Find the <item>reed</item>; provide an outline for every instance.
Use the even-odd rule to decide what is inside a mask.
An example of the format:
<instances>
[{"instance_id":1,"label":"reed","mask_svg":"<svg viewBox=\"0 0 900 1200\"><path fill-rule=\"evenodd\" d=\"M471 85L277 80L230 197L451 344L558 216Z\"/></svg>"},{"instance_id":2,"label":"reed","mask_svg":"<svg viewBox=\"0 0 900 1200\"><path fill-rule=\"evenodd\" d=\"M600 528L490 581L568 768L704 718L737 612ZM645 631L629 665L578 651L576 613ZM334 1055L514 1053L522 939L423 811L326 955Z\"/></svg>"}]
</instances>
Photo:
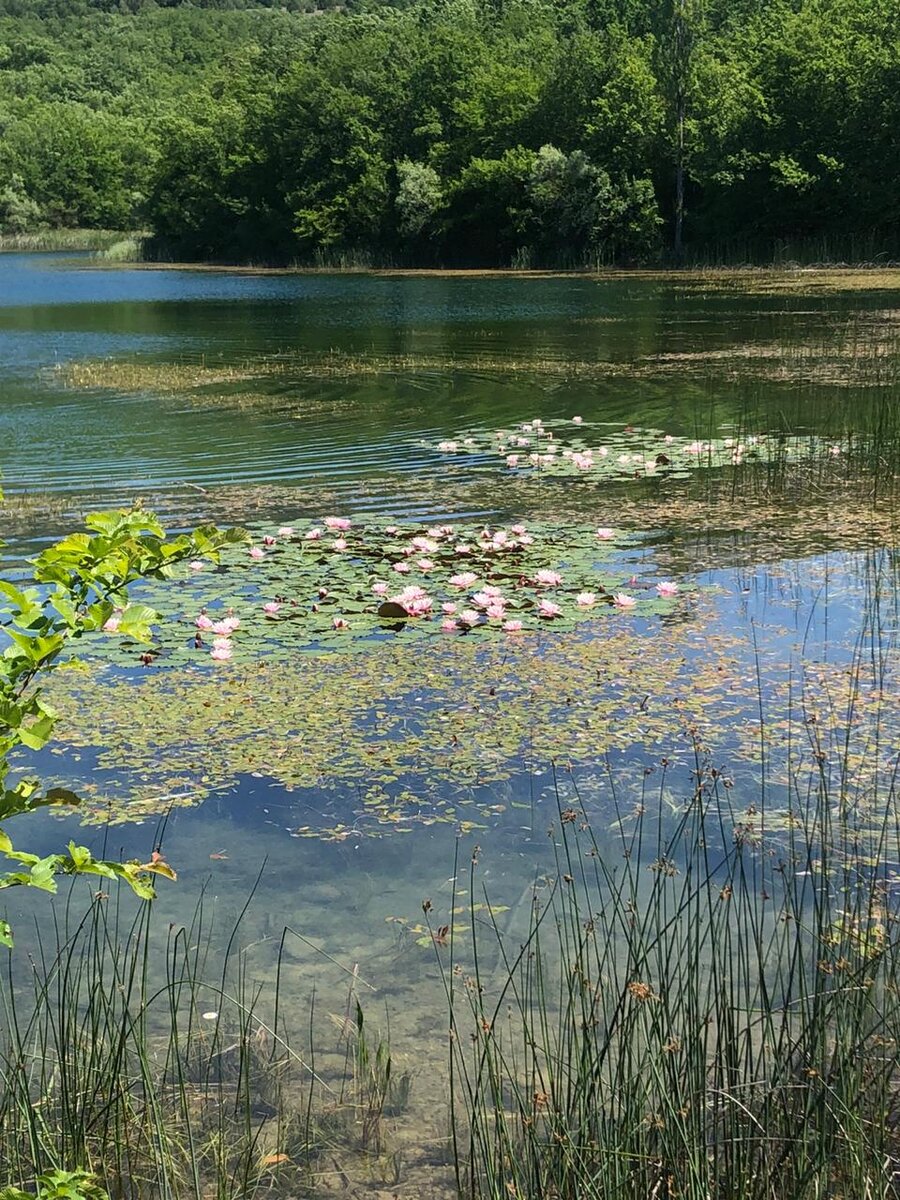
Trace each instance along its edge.
<instances>
[{"instance_id":1,"label":"reed","mask_svg":"<svg viewBox=\"0 0 900 1200\"><path fill-rule=\"evenodd\" d=\"M356 1060L348 1069L346 1103L338 1103L344 1085L332 1087L315 1072L313 1054L299 1053L291 1043L280 1000L281 951L276 966L274 985L266 989L250 976L236 925L223 949L213 938L202 896L189 926L171 928L162 940L154 928L151 905L128 912L123 899L96 893L85 910L78 888L55 918L51 934L36 932L30 983L26 988L10 964L0 995L4 1024L0 1061L0 1186L49 1195L61 1179L83 1195L179 1200L230 1200L260 1193L302 1195L314 1187L321 1160L329 1173L337 1159L372 1164L386 1149L382 1120L390 1093L390 1048L382 1039L370 1064L359 1006Z\"/></svg>"},{"instance_id":2,"label":"reed","mask_svg":"<svg viewBox=\"0 0 900 1200\"><path fill-rule=\"evenodd\" d=\"M451 1100L459 1191L474 1199L596 1196L614 1200L677 1197L681 1200L812 1200L820 1197L896 1197L900 1179L900 966L897 885L897 764L879 771L878 727L865 764L818 727L811 711L799 700L792 737L812 755L813 768L789 770L788 819L777 821L767 772L764 698L761 693L760 780L750 802L693 734L693 788L674 816L664 799L670 767L648 770L639 802L625 811L612 770L607 781L619 815L612 832L594 830L582 803L558 800L558 818L550 834L554 868L534 881L524 928L483 917L492 911L475 852L469 866L468 894L483 894L464 941L451 933L449 963L437 952L451 1015ZM857 682L888 679L884 657L894 610L886 575L874 580L863 630L850 668ZM856 718L853 701L842 719L851 728Z\"/></svg>"}]
</instances>

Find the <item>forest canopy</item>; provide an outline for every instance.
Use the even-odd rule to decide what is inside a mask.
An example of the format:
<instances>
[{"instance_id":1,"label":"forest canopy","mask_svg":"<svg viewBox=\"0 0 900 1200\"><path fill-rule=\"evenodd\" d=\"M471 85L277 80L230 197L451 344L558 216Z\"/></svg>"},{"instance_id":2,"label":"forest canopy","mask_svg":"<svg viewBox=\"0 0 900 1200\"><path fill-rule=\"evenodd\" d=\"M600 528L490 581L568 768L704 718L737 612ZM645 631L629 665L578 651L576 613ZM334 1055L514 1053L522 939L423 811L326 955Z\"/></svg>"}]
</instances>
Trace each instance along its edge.
<instances>
[{"instance_id":1,"label":"forest canopy","mask_svg":"<svg viewBox=\"0 0 900 1200\"><path fill-rule=\"evenodd\" d=\"M226 2L206 7L58 0L0 0L0 234L63 227L150 229L157 254L219 261L559 266L656 261L669 255L764 260L778 243L813 243L835 257L895 256L900 222L900 11L893 0L431 0L402 7L357 2L325 12L304 0L280 8Z\"/></svg>"}]
</instances>

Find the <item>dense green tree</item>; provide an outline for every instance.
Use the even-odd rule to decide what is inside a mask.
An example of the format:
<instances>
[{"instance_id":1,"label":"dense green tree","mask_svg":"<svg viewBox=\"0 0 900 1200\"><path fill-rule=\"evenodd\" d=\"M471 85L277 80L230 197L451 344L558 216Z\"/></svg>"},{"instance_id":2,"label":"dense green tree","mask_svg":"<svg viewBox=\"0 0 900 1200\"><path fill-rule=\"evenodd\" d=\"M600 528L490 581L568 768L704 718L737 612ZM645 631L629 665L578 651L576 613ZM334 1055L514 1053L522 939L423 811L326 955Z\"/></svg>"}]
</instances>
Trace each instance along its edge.
<instances>
[{"instance_id":1,"label":"dense green tree","mask_svg":"<svg viewBox=\"0 0 900 1200\"><path fill-rule=\"evenodd\" d=\"M896 0L402 0L358 0L329 13L327 0L294 0L286 6L224 0L166 5L138 0L0 0L0 221L8 229L50 224L151 226L160 252L228 261L392 261L458 264L569 263L653 258L665 244L683 255L771 253L777 242L896 253L900 221L900 33Z\"/></svg>"}]
</instances>

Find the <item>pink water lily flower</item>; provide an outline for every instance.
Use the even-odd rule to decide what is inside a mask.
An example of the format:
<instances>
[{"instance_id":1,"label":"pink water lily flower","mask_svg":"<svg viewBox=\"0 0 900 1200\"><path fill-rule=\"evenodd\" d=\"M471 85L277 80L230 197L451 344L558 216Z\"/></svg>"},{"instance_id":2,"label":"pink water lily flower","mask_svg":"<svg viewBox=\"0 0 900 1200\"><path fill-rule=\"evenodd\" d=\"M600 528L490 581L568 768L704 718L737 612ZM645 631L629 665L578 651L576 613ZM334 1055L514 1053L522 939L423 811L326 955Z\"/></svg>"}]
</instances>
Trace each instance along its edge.
<instances>
[{"instance_id":1,"label":"pink water lily flower","mask_svg":"<svg viewBox=\"0 0 900 1200\"><path fill-rule=\"evenodd\" d=\"M265 535L263 538L263 545L269 547L276 545L276 538L271 535Z\"/></svg>"},{"instance_id":2,"label":"pink water lily flower","mask_svg":"<svg viewBox=\"0 0 900 1200\"><path fill-rule=\"evenodd\" d=\"M591 592L581 592L576 597L576 604L580 607L586 608L594 606L596 602L596 594Z\"/></svg>"},{"instance_id":3,"label":"pink water lily flower","mask_svg":"<svg viewBox=\"0 0 900 1200\"><path fill-rule=\"evenodd\" d=\"M633 609L636 605L636 598L624 593L619 593L613 596L614 605L619 608L625 610Z\"/></svg>"},{"instance_id":4,"label":"pink water lily flower","mask_svg":"<svg viewBox=\"0 0 900 1200\"><path fill-rule=\"evenodd\" d=\"M292 537L294 533L293 527L289 526L283 526L278 529L279 536L284 537Z\"/></svg>"},{"instance_id":5,"label":"pink water lily flower","mask_svg":"<svg viewBox=\"0 0 900 1200\"><path fill-rule=\"evenodd\" d=\"M522 631L523 627L523 622L520 620L512 619L505 622L503 626L503 630L508 633L514 633Z\"/></svg>"},{"instance_id":6,"label":"pink water lily flower","mask_svg":"<svg viewBox=\"0 0 900 1200\"><path fill-rule=\"evenodd\" d=\"M238 628L240 623L238 618L234 617L228 617L214 623L210 627L212 631L218 635L227 636L234 632Z\"/></svg>"},{"instance_id":7,"label":"pink water lily flower","mask_svg":"<svg viewBox=\"0 0 900 1200\"><path fill-rule=\"evenodd\" d=\"M385 531L388 535L395 535L398 531L398 527L394 525L386 526Z\"/></svg>"},{"instance_id":8,"label":"pink water lily flower","mask_svg":"<svg viewBox=\"0 0 900 1200\"><path fill-rule=\"evenodd\" d=\"M398 562L393 565L393 570L398 573L409 573L411 570L410 564L406 562Z\"/></svg>"},{"instance_id":9,"label":"pink water lily flower","mask_svg":"<svg viewBox=\"0 0 900 1200\"><path fill-rule=\"evenodd\" d=\"M344 617L334 617L332 621L332 625L335 630L342 630L350 628L349 623Z\"/></svg>"},{"instance_id":10,"label":"pink water lily flower","mask_svg":"<svg viewBox=\"0 0 900 1200\"><path fill-rule=\"evenodd\" d=\"M454 549L455 554L459 556L465 556L471 554L473 548L468 544L460 543L455 546Z\"/></svg>"},{"instance_id":11,"label":"pink water lily flower","mask_svg":"<svg viewBox=\"0 0 900 1200\"><path fill-rule=\"evenodd\" d=\"M386 593L388 589L388 584L384 582L378 581L372 584L372 592L377 595L382 595Z\"/></svg>"},{"instance_id":12,"label":"pink water lily flower","mask_svg":"<svg viewBox=\"0 0 900 1200\"><path fill-rule=\"evenodd\" d=\"M416 566L422 571L426 573L434 570L436 565L432 559L422 558L422 559L417 560Z\"/></svg>"},{"instance_id":13,"label":"pink water lily flower","mask_svg":"<svg viewBox=\"0 0 900 1200\"><path fill-rule=\"evenodd\" d=\"M510 532L517 536L520 536L526 533L526 527L521 524L515 524L510 527Z\"/></svg>"},{"instance_id":14,"label":"pink water lily flower","mask_svg":"<svg viewBox=\"0 0 900 1200\"><path fill-rule=\"evenodd\" d=\"M213 648L211 652L212 659L218 661L228 661L232 656L233 651L231 645L227 646L218 646Z\"/></svg>"},{"instance_id":15,"label":"pink water lily flower","mask_svg":"<svg viewBox=\"0 0 900 1200\"><path fill-rule=\"evenodd\" d=\"M460 589L467 589L476 583L478 577L474 573L468 572L464 572L453 576L448 581L451 586Z\"/></svg>"},{"instance_id":16,"label":"pink water lily flower","mask_svg":"<svg viewBox=\"0 0 900 1200\"><path fill-rule=\"evenodd\" d=\"M549 569L540 569L535 574L534 581L539 586L558 586L562 581L562 577L559 573Z\"/></svg>"},{"instance_id":17,"label":"pink water lily flower","mask_svg":"<svg viewBox=\"0 0 900 1200\"><path fill-rule=\"evenodd\" d=\"M217 649L226 649L231 648L233 644L229 636L221 636L213 639L212 646Z\"/></svg>"},{"instance_id":18,"label":"pink water lily flower","mask_svg":"<svg viewBox=\"0 0 900 1200\"><path fill-rule=\"evenodd\" d=\"M188 563L190 569L194 571L199 571L204 569L206 564L200 560L193 560Z\"/></svg>"},{"instance_id":19,"label":"pink water lily flower","mask_svg":"<svg viewBox=\"0 0 900 1200\"><path fill-rule=\"evenodd\" d=\"M345 538L334 538L331 544L332 548L336 551L342 551L347 549L348 544Z\"/></svg>"},{"instance_id":20,"label":"pink water lily flower","mask_svg":"<svg viewBox=\"0 0 900 1200\"><path fill-rule=\"evenodd\" d=\"M442 604L442 611L446 614L451 615L457 612L458 604L451 602L446 602Z\"/></svg>"},{"instance_id":21,"label":"pink water lily flower","mask_svg":"<svg viewBox=\"0 0 900 1200\"><path fill-rule=\"evenodd\" d=\"M601 527L596 530L596 537L600 540L611 540L615 538L615 532L613 529L606 527Z\"/></svg>"},{"instance_id":22,"label":"pink water lily flower","mask_svg":"<svg viewBox=\"0 0 900 1200\"><path fill-rule=\"evenodd\" d=\"M572 422L575 424L580 424L583 422L583 418L579 415L577 415L572 417Z\"/></svg>"},{"instance_id":23,"label":"pink water lily flower","mask_svg":"<svg viewBox=\"0 0 900 1200\"><path fill-rule=\"evenodd\" d=\"M450 440L446 440L438 443L437 448L439 452L446 453L455 453L458 449L458 442Z\"/></svg>"},{"instance_id":24,"label":"pink water lily flower","mask_svg":"<svg viewBox=\"0 0 900 1200\"><path fill-rule=\"evenodd\" d=\"M263 609L266 614L273 615L280 611L281 605L273 600L264 604Z\"/></svg>"},{"instance_id":25,"label":"pink water lily flower","mask_svg":"<svg viewBox=\"0 0 900 1200\"><path fill-rule=\"evenodd\" d=\"M304 536L305 540L309 540L312 541L320 539L322 535L322 530L318 526L307 531Z\"/></svg>"},{"instance_id":26,"label":"pink water lily flower","mask_svg":"<svg viewBox=\"0 0 900 1200\"><path fill-rule=\"evenodd\" d=\"M506 464L509 468L514 469L518 466L520 456L514 453L506 454Z\"/></svg>"},{"instance_id":27,"label":"pink water lily flower","mask_svg":"<svg viewBox=\"0 0 900 1200\"><path fill-rule=\"evenodd\" d=\"M543 618L550 619L560 616L562 610L558 604L546 599L542 599L539 603L538 608L538 615Z\"/></svg>"},{"instance_id":28,"label":"pink water lily flower","mask_svg":"<svg viewBox=\"0 0 900 1200\"><path fill-rule=\"evenodd\" d=\"M416 550L427 553L433 553L438 551L439 547L436 541L431 538L422 536L417 536L411 539L410 545Z\"/></svg>"},{"instance_id":29,"label":"pink water lily flower","mask_svg":"<svg viewBox=\"0 0 900 1200\"><path fill-rule=\"evenodd\" d=\"M480 615L476 610L464 610L459 613L459 622L470 627L474 626L479 623Z\"/></svg>"},{"instance_id":30,"label":"pink water lily flower","mask_svg":"<svg viewBox=\"0 0 900 1200\"><path fill-rule=\"evenodd\" d=\"M327 528L337 531L345 531L350 529L352 524L350 519L342 517L331 516L324 519L324 523Z\"/></svg>"},{"instance_id":31,"label":"pink water lily flower","mask_svg":"<svg viewBox=\"0 0 900 1200\"><path fill-rule=\"evenodd\" d=\"M455 632L458 628L456 621L450 618L446 618L441 623L440 628L442 632Z\"/></svg>"},{"instance_id":32,"label":"pink water lily flower","mask_svg":"<svg viewBox=\"0 0 900 1200\"><path fill-rule=\"evenodd\" d=\"M102 627L103 632L114 633L118 631L121 622L121 618L119 615L113 614L105 621Z\"/></svg>"},{"instance_id":33,"label":"pink water lily flower","mask_svg":"<svg viewBox=\"0 0 900 1200\"><path fill-rule=\"evenodd\" d=\"M488 606L485 610L485 614L489 619L502 620L506 614L505 606L495 603Z\"/></svg>"},{"instance_id":34,"label":"pink water lily flower","mask_svg":"<svg viewBox=\"0 0 900 1200\"><path fill-rule=\"evenodd\" d=\"M213 629L213 622L206 614L202 614L196 618L195 625L199 630L209 631Z\"/></svg>"},{"instance_id":35,"label":"pink water lily flower","mask_svg":"<svg viewBox=\"0 0 900 1200\"><path fill-rule=\"evenodd\" d=\"M656 586L657 593L662 597L671 597L678 593L679 587L677 583L673 581L664 580L659 582Z\"/></svg>"},{"instance_id":36,"label":"pink water lily flower","mask_svg":"<svg viewBox=\"0 0 900 1200\"><path fill-rule=\"evenodd\" d=\"M250 557L255 560L260 560L265 557L265 553L263 549L257 546L250 547L249 553Z\"/></svg>"}]
</instances>

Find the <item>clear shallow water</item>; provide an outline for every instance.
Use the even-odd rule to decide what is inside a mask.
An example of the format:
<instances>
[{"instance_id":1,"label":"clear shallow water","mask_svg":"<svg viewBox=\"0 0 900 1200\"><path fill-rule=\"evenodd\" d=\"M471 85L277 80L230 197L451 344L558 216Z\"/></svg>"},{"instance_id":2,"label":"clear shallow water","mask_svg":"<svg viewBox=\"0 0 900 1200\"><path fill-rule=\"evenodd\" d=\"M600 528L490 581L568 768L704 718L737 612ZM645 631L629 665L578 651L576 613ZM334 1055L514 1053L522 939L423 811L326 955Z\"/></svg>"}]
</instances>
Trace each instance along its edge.
<instances>
[{"instance_id":1,"label":"clear shallow water","mask_svg":"<svg viewBox=\"0 0 900 1200\"><path fill-rule=\"evenodd\" d=\"M785 297L646 280L276 276L111 269L52 256L0 257L0 439L4 485L12 497L58 497L16 512L12 553L18 557L71 522L71 511L143 497L175 525L206 515L268 523L323 516L326 511L456 520L471 513L509 520L558 511L574 520L621 524L639 537L621 546L610 570L624 584L634 571L651 581L676 575L684 593L700 587L704 600L667 624L633 622L634 635L661 669L673 657L689 664L678 684L690 698L691 671L725 714L704 728L713 761L735 781L728 800L740 814L755 804L765 783L771 810L784 813L796 800L787 767L795 750L774 744L757 753L758 716L802 730L802 678L820 699L850 663L862 662L864 681L889 690L898 623L890 521L861 537L846 515L858 501L829 476L760 504L741 472L703 472L685 489L655 479L623 484L508 485L486 458L448 462L433 446L469 427L571 417L705 436L734 427L839 436L853 419L865 424L877 388L754 373L735 365L651 372L631 369L658 355L707 354L748 346L821 347L842 322L868 320L895 301L882 293ZM611 858L622 854L622 813L654 803L664 828L693 794L694 749L684 734L640 740L632 720L611 746L548 744L546 722L539 750L474 783L441 776L457 807L431 822L436 780L406 775L387 791L422 789L422 809L399 830L362 818L366 781L352 755L361 740L338 725L322 733L333 753L318 785L290 789L264 766L281 748L262 707L258 726L259 766L229 767L229 732L187 705L184 731L224 766L201 786L187 764L171 794L208 798L160 819L158 803L138 821L77 833L73 820L34 815L19 836L48 854L70 835L145 860L158 844L181 876L158 900L160 926L187 922L202 887L216 913L219 949L255 885L243 932L253 970L270 979L280 928L288 923L308 940L293 942L286 978L299 1019L315 986L327 1013L342 1011L353 969L372 986L365 998L390 1017L395 1054L417 1070L412 1111L420 1121L434 1102L444 1049L440 982L432 945L419 946L422 900L432 898L437 925L473 900L452 876L460 820L475 823L459 843L464 861L478 839L491 902L508 907L510 928L522 921L534 876L554 868L549 830L575 784ZM74 363L105 359L152 368L269 365L281 356L285 369L217 383L154 386L151 370L136 389L72 386L64 369ZM118 746L136 750L93 771L100 748L62 731L66 755L45 755L41 766L71 780L132 789L138 737L119 714ZM377 709L410 705L409 726L447 710L461 714L474 695L463 687L423 704L388 682L347 718L378 731ZM721 480L742 525L706 525L698 515L707 499L722 500ZM50 918L45 900L16 896L9 912L16 926ZM683 698L674 690L632 702L648 718ZM828 487L837 546L823 549L822 497ZM896 708L881 727L884 759L896 754ZM632 685L606 661L604 687L625 694ZM876 630L864 619L879 591ZM491 729L491 709L480 718L466 729ZM328 687L344 687L338 665ZM616 367L591 373L584 363Z\"/></svg>"}]
</instances>

